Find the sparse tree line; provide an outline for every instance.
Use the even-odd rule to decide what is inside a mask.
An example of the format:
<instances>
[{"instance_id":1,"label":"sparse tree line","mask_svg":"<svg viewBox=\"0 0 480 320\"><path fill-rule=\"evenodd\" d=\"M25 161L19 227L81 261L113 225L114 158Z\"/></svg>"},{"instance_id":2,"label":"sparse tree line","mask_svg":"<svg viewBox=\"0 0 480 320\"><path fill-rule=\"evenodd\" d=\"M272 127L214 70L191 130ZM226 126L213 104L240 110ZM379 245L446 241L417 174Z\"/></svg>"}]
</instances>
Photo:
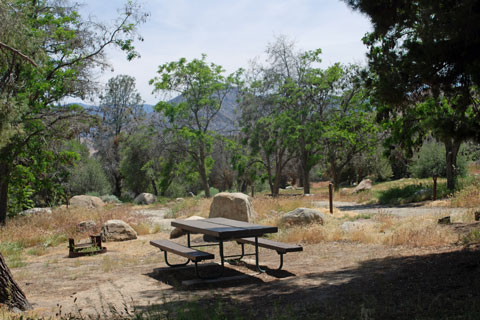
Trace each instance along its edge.
<instances>
[{"instance_id":1,"label":"sparse tree line","mask_svg":"<svg viewBox=\"0 0 480 320\"><path fill-rule=\"evenodd\" d=\"M133 1L128 1L111 26L83 18L76 5L66 1L38 0L1 0L0 5L0 225L5 224L7 217L32 206L48 206L64 203L74 194L93 192L130 198L141 192L149 191L161 196L180 196L191 192L211 197L211 189L248 191L266 186L274 197L289 183L301 186L309 193L312 179L332 181L337 189L342 183L350 184L370 175L376 179L401 178L413 173L417 176L445 175L449 189L454 191L456 178L463 170L463 163L477 155L480 138L479 67L480 6L478 0L452 1L402 1L344 0L348 5L370 17L374 29L362 39L368 48L368 67L337 64L327 67L320 66L320 50L299 51L283 36L267 46L265 61L253 61L248 68L227 76L221 66L207 62L206 55L191 61L183 59L159 65L156 78L149 81L160 100L153 114L146 113L132 77L125 75L112 78L101 93L93 79L94 71L109 66L104 52L107 47L116 47L125 52L128 61L137 57L133 42L141 39L135 29L147 17ZM30 307L0 256L0 302L22 310ZM100 105L93 111L75 104L65 104L64 99L73 98L99 97ZM233 92L238 106L234 121L219 120Z\"/></svg>"},{"instance_id":2,"label":"sparse tree line","mask_svg":"<svg viewBox=\"0 0 480 320\"><path fill-rule=\"evenodd\" d=\"M352 184L368 176L380 180L416 175L446 175L450 190L454 189L456 176L462 172L462 160L458 163L458 155L476 153L459 151L467 141L469 150L475 149L480 135L479 124L478 91L473 62L458 63L445 53L450 60L444 62L436 42L426 42L428 24L394 25L371 13L376 28L364 40L369 47L369 67L336 63L327 67L321 66L321 50L300 51L286 37L278 37L266 48L264 61L253 60L247 69L227 75L221 66L207 62L206 55L190 61L183 58L159 66L156 77L149 82L160 100L152 113L146 113L132 77L123 74L110 79L102 92L96 91L91 78L94 68L108 66L103 51L108 46L116 46L127 52L128 60L137 57L134 49L135 27L146 17L130 2L113 28L83 20L74 7L65 2L49 6L50 1L7 1L1 3L0 90L1 123L0 130L0 222L4 223L7 213L14 214L29 207L61 204L74 194L94 193L101 195L112 194L120 199L131 199L141 192L150 192L160 196L182 196L192 193L211 197L211 190L261 191L266 187L274 197L289 184L302 186L305 194L309 194L312 180L331 180L335 187ZM419 168L416 154L425 141L443 143L444 162L424 161L436 165L431 169ZM65 97L87 97L97 97L100 103L92 110L62 102ZM237 106L233 119L225 120L222 112L233 98ZM409 9L424 14L439 9L433 5ZM348 2L353 8L368 11L372 8L362 2ZM407 31L408 41L395 42L395 36ZM436 32L451 40L450 30ZM425 49L438 53L435 57L424 54Z\"/></svg>"}]
</instances>

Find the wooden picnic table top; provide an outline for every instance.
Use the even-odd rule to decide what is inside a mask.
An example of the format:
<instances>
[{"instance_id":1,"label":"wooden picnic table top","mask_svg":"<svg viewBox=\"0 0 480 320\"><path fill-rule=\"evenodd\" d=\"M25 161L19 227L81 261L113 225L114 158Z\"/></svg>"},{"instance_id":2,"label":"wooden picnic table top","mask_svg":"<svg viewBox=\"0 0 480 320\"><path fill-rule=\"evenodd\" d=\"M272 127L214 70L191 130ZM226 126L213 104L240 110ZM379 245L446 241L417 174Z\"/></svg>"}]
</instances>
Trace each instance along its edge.
<instances>
[{"instance_id":1,"label":"wooden picnic table top","mask_svg":"<svg viewBox=\"0 0 480 320\"><path fill-rule=\"evenodd\" d=\"M193 233L198 233L208 235L220 239L234 239L246 237L258 237L268 233L274 233L278 232L278 227L259 225L246 222L222 218L207 218L209 219L195 220L175 220L171 222L171 225L180 229Z\"/></svg>"}]
</instances>

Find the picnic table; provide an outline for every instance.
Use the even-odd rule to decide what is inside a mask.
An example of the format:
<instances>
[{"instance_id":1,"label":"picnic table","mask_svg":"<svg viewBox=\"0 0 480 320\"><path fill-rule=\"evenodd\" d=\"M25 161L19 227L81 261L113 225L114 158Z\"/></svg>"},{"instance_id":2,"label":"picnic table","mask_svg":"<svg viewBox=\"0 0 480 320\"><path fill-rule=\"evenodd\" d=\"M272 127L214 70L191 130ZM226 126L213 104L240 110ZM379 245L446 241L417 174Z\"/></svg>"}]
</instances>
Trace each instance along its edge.
<instances>
[{"instance_id":1,"label":"picnic table","mask_svg":"<svg viewBox=\"0 0 480 320\"><path fill-rule=\"evenodd\" d=\"M283 264L283 254L287 252L303 250L301 246L287 244L276 242L267 239L259 238L266 234L278 232L278 227L261 225L246 222L223 218L211 218L199 220L175 220L171 222L171 226L181 229L187 236L187 247L168 240L152 240L150 244L161 249L165 255L165 261L167 265L173 267L186 265L191 261L195 263L196 276L202 279L217 278L223 276L224 264L227 258L235 258L240 259L247 255L254 255L257 270L262 273L265 272L259 265L259 247L263 247L276 250L281 256L280 270ZM214 255L210 253L194 249L196 247L205 247L207 246L218 246L219 250L221 269L220 273L214 277L204 277L198 271L197 263L204 260L213 259ZM224 242L236 240L242 246L242 250L241 254L229 255L224 255ZM190 234L202 234L214 240L214 243L209 243L197 245L192 245L190 238ZM179 264L172 264L168 262L167 251L188 258L187 262ZM249 244L254 245L255 253L245 253L244 248L244 244Z\"/></svg>"}]
</instances>

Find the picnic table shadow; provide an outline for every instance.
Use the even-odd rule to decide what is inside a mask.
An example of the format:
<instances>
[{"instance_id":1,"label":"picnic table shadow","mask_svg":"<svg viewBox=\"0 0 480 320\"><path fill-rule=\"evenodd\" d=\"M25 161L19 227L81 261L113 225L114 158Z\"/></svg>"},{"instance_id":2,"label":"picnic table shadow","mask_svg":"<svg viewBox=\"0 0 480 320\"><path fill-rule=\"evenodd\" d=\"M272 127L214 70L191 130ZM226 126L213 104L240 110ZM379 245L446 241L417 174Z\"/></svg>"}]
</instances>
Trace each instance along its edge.
<instances>
[{"instance_id":1,"label":"picnic table shadow","mask_svg":"<svg viewBox=\"0 0 480 320\"><path fill-rule=\"evenodd\" d=\"M318 318L333 319L341 318L354 319L367 315L373 319L480 319L480 244L472 247L448 252L385 258L362 261L357 266L332 271L307 273L303 275L266 283L256 280L238 285L232 285L223 290L212 290L204 287L198 289L196 303L202 308L208 311L213 302L228 306L234 306L235 310L250 310L252 314L247 315L242 319L261 318L275 306L280 306L286 310L291 307L296 319L314 319ZM178 299L153 306L138 306L138 310L147 310L152 307L161 308L186 305L191 302L191 296L179 294ZM159 290L144 291L145 295L159 294Z\"/></svg>"}]
</instances>

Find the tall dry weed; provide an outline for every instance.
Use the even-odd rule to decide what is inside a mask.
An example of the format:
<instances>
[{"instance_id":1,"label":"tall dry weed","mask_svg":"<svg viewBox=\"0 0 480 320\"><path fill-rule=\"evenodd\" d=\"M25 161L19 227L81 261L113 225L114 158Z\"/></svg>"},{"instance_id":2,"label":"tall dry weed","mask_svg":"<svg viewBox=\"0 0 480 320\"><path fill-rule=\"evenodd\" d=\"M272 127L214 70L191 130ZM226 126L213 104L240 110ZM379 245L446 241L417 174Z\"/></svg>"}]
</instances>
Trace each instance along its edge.
<instances>
[{"instance_id":1,"label":"tall dry weed","mask_svg":"<svg viewBox=\"0 0 480 320\"><path fill-rule=\"evenodd\" d=\"M457 192L451 197L450 202L451 207L464 207L469 208L480 207L480 184L472 184Z\"/></svg>"},{"instance_id":2,"label":"tall dry weed","mask_svg":"<svg viewBox=\"0 0 480 320\"><path fill-rule=\"evenodd\" d=\"M438 247L452 244L458 242L459 239L457 234L447 227L434 224L422 224L417 222L417 223L404 224L395 229L385 240L385 244L393 246L399 246L399 245L411 247Z\"/></svg>"}]
</instances>

